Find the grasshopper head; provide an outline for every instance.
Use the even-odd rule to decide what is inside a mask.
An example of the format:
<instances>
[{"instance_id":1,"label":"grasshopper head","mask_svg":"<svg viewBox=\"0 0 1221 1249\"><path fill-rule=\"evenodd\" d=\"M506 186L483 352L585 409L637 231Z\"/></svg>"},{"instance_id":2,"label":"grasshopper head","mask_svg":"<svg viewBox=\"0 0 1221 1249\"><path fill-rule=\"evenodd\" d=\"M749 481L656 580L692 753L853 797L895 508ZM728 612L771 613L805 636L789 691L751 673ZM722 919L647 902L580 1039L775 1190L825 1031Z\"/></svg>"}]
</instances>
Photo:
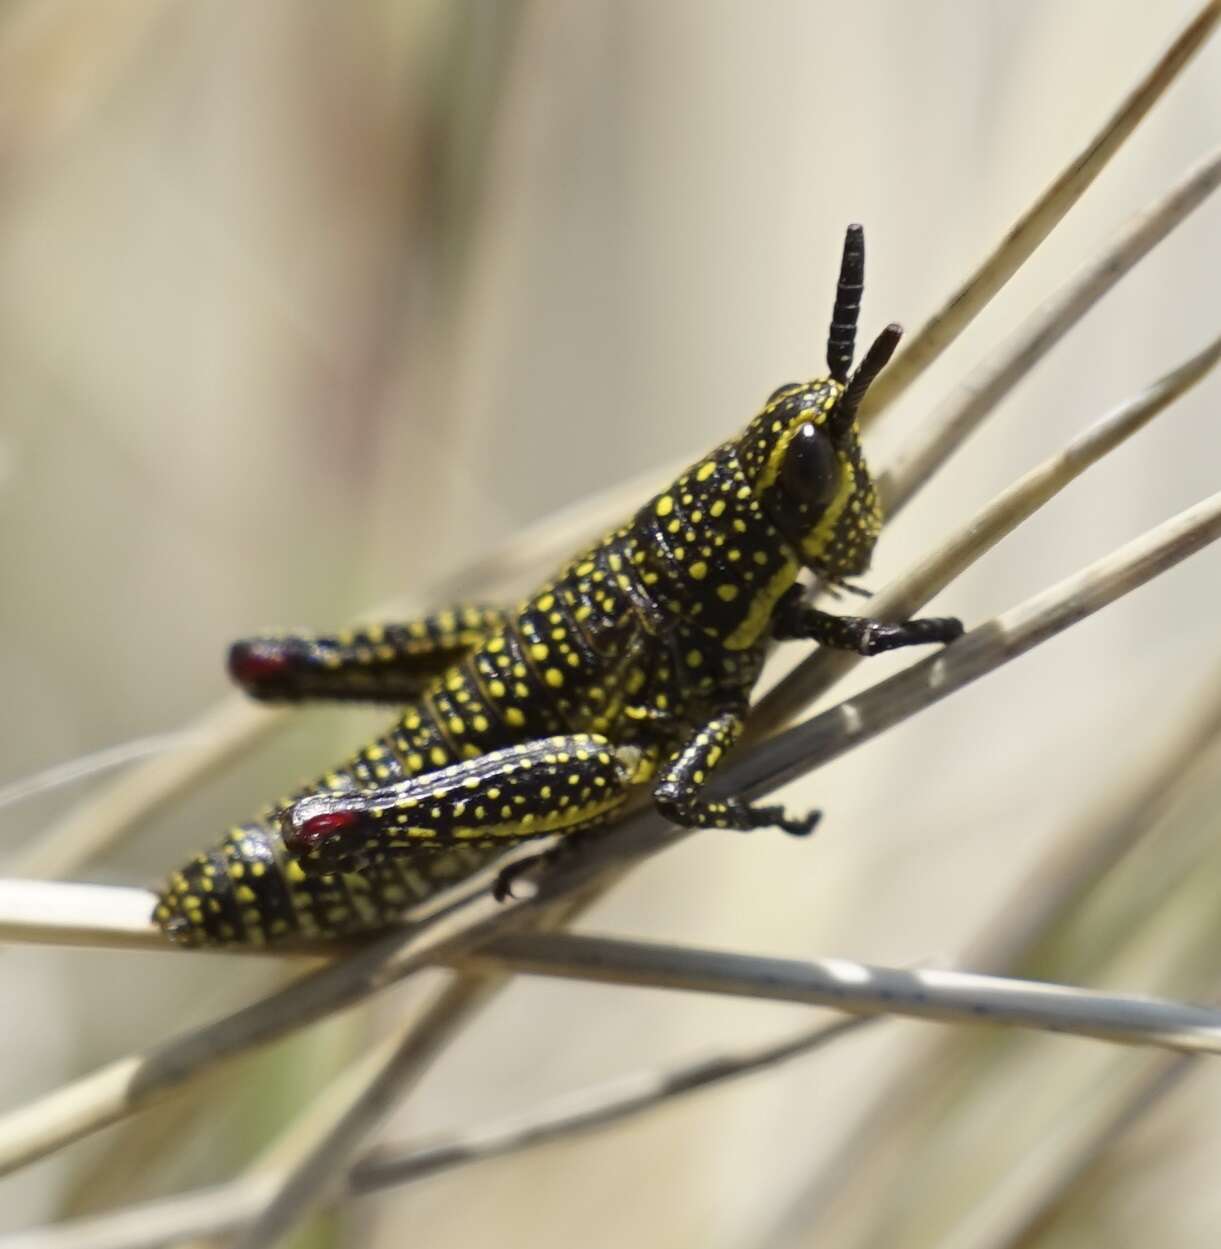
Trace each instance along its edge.
<instances>
[{"instance_id":1,"label":"grasshopper head","mask_svg":"<svg viewBox=\"0 0 1221 1249\"><path fill-rule=\"evenodd\" d=\"M791 383L776 389L738 443L738 458L759 504L803 565L826 577L842 578L866 571L883 520L879 502L860 447L857 411L866 391L896 349L902 330L892 323L879 335L856 371L850 374L863 281L864 247L861 226L848 227L827 350L828 376L801 383Z\"/></svg>"}]
</instances>

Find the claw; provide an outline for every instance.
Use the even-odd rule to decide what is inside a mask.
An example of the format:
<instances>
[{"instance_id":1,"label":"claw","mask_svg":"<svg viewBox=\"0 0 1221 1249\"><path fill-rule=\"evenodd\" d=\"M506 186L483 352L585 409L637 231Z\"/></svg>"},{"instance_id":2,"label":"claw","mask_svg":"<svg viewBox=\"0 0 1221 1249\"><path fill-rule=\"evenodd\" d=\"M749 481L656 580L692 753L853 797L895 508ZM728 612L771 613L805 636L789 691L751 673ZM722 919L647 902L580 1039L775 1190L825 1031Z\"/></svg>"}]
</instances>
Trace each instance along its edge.
<instances>
[{"instance_id":1,"label":"claw","mask_svg":"<svg viewBox=\"0 0 1221 1249\"><path fill-rule=\"evenodd\" d=\"M492 897L499 904L516 897L513 886L519 878L545 863L549 857L549 852L540 852L514 861L500 870L492 886Z\"/></svg>"}]
</instances>

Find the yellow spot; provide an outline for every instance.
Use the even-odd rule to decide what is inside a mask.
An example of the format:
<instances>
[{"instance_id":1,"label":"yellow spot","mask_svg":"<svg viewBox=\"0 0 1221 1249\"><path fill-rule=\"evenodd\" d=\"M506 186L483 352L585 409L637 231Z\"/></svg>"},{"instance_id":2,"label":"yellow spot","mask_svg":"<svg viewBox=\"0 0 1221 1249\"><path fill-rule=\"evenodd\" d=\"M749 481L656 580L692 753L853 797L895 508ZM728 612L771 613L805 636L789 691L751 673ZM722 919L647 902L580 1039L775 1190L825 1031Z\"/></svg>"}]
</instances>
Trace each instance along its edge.
<instances>
[{"instance_id":1,"label":"yellow spot","mask_svg":"<svg viewBox=\"0 0 1221 1249\"><path fill-rule=\"evenodd\" d=\"M734 601L738 596L739 591L737 586L729 584L724 584L717 587L717 595L723 601L728 603Z\"/></svg>"},{"instance_id":2,"label":"yellow spot","mask_svg":"<svg viewBox=\"0 0 1221 1249\"><path fill-rule=\"evenodd\" d=\"M658 501L656 505L656 514L662 517L669 515L673 508L673 498L668 495L664 495Z\"/></svg>"},{"instance_id":3,"label":"yellow spot","mask_svg":"<svg viewBox=\"0 0 1221 1249\"><path fill-rule=\"evenodd\" d=\"M429 757L432 763L437 766L443 766L446 762L446 753L440 746L433 746L429 753Z\"/></svg>"},{"instance_id":4,"label":"yellow spot","mask_svg":"<svg viewBox=\"0 0 1221 1249\"><path fill-rule=\"evenodd\" d=\"M564 678L562 673L557 668L548 668L545 673L545 679L548 685L552 687L559 687L563 685Z\"/></svg>"},{"instance_id":5,"label":"yellow spot","mask_svg":"<svg viewBox=\"0 0 1221 1249\"><path fill-rule=\"evenodd\" d=\"M549 652L546 644L540 643L533 643L530 648L530 653L533 658L540 661L546 659Z\"/></svg>"},{"instance_id":6,"label":"yellow spot","mask_svg":"<svg viewBox=\"0 0 1221 1249\"><path fill-rule=\"evenodd\" d=\"M541 597L537 602L537 608L541 611L546 612L551 610L555 602L554 596L550 593Z\"/></svg>"},{"instance_id":7,"label":"yellow spot","mask_svg":"<svg viewBox=\"0 0 1221 1249\"><path fill-rule=\"evenodd\" d=\"M697 561L691 564L688 571L693 579L698 580L704 579L708 572L707 564L703 561Z\"/></svg>"},{"instance_id":8,"label":"yellow spot","mask_svg":"<svg viewBox=\"0 0 1221 1249\"><path fill-rule=\"evenodd\" d=\"M701 482L707 480L716 470L716 466L714 462L707 462L700 466L696 474L696 480Z\"/></svg>"},{"instance_id":9,"label":"yellow spot","mask_svg":"<svg viewBox=\"0 0 1221 1249\"><path fill-rule=\"evenodd\" d=\"M508 708L504 714L505 721L509 726L519 727L525 724L525 718L522 712L517 708Z\"/></svg>"},{"instance_id":10,"label":"yellow spot","mask_svg":"<svg viewBox=\"0 0 1221 1249\"><path fill-rule=\"evenodd\" d=\"M688 666L694 668L700 666L703 661L703 657L701 653L698 649L691 649L686 656L686 662Z\"/></svg>"},{"instance_id":11,"label":"yellow spot","mask_svg":"<svg viewBox=\"0 0 1221 1249\"><path fill-rule=\"evenodd\" d=\"M456 735L460 736L464 734L466 727L464 722L460 717L454 716L449 718L448 723L449 730Z\"/></svg>"},{"instance_id":12,"label":"yellow spot","mask_svg":"<svg viewBox=\"0 0 1221 1249\"><path fill-rule=\"evenodd\" d=\"M724 513L726 505L724 500L718 499L711 504L709 511L710 515L715 518L720 516Z\"/></svg>"}]
</instances>

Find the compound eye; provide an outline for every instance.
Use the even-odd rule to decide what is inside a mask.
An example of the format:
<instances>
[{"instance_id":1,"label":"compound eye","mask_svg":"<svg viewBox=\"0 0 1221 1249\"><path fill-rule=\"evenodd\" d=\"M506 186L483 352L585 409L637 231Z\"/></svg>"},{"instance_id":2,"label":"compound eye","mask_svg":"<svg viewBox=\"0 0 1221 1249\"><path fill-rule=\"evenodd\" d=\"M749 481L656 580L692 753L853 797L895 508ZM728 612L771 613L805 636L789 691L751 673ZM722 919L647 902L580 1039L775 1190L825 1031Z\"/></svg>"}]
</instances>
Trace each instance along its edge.
<instances>
[{"instance_id":1,"label":"compound eye","mask_svg":"<svg viewBox=\"0 0 1221 1249\"><path fill-rule=\"evenodd\" d=\"M841 478L841 468L837 453L828 436L808 421L798 429L787 449L781 471L781 482L786 494L805 505L824 508L833 501L839 489Z\"/></svg>"},{"instance_id":2,"label":"compound eye","mask_svg":"<svg viewBox=\"0 0 1221 1249\"><path fill-rule=\"evenodd\" d=\"M772 392L768 397L765 406L769 406L781 398L788 392L794 391L800 387L800 383L785 383Z\"/></svg>"}]
</instances>

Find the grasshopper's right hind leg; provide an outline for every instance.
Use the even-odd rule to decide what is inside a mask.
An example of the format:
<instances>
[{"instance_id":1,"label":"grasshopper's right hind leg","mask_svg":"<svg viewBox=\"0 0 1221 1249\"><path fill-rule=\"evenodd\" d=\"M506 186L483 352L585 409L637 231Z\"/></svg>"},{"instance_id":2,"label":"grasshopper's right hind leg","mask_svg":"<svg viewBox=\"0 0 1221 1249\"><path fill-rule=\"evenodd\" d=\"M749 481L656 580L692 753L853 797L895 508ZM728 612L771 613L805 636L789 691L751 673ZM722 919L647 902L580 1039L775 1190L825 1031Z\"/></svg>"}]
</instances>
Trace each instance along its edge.
<instances>
[{"instance_id":1,"label":"grasshopper's right hind leg","mask_svg":"<svg viewBox=\"0 0 1221 1249\"><path fill-rule=\"evenodd\" d=\"M236 641L229 650L228 667L231 677L252 697L267 702L293 702L313 699L401 704L416 698L432 679L465 656L507 621L504 610L486 606L461 606L407 622L364 626L330 635L294 633L262 635Z\"/></svg>"}]
</instances>

